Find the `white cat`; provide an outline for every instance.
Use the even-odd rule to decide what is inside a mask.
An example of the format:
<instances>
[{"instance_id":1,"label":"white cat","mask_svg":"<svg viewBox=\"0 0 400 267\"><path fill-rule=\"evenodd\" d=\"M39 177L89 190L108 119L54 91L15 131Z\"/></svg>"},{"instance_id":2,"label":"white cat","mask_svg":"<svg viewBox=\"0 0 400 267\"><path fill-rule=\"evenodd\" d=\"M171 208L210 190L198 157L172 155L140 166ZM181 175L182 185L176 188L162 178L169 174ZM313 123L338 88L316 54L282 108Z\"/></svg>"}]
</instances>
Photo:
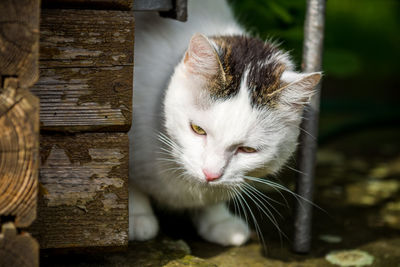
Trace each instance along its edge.
<instances>
[{"instance_id":1,"label":"white cat","mask_svg":"<svg viewBox=\"0 0 400 267\"><path fill-rule=\"evenodd\" d=\"M158 231L158 222L151 207L150 200L163 207L179 210L186 209L191 211L193 221L203 239L223 245L241 245L249 239L249 229L244 221L231 213L225 205L226 201L237 195L242 191L246 192L246 181L277 172L295 150L303 108L313 93L313 89L320 79L321 73L302 74L294 71L293 64L287 53L280 51L275 45L249 36L235 21L227 2L220 0L193 0L188 2L189 12L188 21L184 23L159 17L156 13L136 14L135 73L132 129L130 133L131 149L130 171L129 234L131 240L146 240L154 237Z\"/></svg>"}]
</instances>

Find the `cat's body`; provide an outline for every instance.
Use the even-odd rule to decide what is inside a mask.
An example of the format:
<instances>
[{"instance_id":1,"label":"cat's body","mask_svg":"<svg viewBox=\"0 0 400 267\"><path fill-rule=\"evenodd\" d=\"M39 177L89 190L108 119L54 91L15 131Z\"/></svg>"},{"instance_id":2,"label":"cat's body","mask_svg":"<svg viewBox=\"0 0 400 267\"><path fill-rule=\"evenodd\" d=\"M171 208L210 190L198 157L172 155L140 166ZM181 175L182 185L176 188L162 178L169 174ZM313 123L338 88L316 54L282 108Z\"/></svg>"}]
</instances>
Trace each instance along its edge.
<instances>
[{"instance_id":1,"label":"cat's body","mask_svg":"<svg viewBox=\"0 0 400 267\"><path fill-rule=\"evenodd\" d=\"M319 80L320 74L303 75L294 72L292 63L286 54L278 50L274 45L246 36L245 32L235 21L227 4L221 0L189 1L189 17L187 23L161 18L156 14L136 14L135 69L133 116L133 127L130 133L131 149L130 172L130 239L146 240L157 234L158 224L150 205L149 196L162 206L171 209L188 209L193 211L193 220L200 234L207 240L225 245L240 245L248 239L249 231L244 222L231 214L224 205L245 181L244 176L250 173L261 175L275 173L295 150L303 103L311 96L313 87Z\"/></svg>"}]
</instances>

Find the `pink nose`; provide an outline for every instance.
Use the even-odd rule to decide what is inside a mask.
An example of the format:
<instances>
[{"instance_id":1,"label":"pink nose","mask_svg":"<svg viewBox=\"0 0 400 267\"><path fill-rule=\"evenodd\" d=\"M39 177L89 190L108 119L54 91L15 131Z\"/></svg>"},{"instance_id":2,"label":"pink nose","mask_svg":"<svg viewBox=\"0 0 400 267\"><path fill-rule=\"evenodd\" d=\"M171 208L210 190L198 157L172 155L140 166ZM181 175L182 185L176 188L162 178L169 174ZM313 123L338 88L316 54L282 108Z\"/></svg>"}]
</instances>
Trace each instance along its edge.
<instances>
[{"instance_id":1,"label":"pink nose","mask_svg":"<svg viewBox=\"0 0 400 267\"><path fill-rule=\"evenodd\" d=\"M214 173L209 171L205 169L202 170L204 174L206 179L208 182L218 179L222 176L222 173Z\"/></svg>"}]
</instances>

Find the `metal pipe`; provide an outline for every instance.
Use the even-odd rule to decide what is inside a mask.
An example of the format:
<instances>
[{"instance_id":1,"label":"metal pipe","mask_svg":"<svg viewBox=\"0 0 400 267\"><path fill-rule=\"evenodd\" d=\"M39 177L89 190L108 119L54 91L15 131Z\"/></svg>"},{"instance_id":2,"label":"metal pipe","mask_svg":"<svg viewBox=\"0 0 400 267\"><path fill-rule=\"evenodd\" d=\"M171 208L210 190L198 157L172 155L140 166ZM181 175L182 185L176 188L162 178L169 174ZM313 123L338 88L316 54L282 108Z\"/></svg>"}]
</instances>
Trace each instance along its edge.
<instances>
[{"instance_id":1,"label":"metal pipe","mask_svg":"<svg viewBox=\"0 0 400 267\"><path fill-rule=\"evenodd\" d=\"M321 85L319 84L316 88L317 92L311 101L310 105L306 107L303 116L304 118L301 127L303 129L300 135L300 145L298 155L298 168L300 172L297 178L297 185L296 189L297 193L308 201L299 199L296 205L294 228L294 241L292 249L298 253L309 253L311 246L312 212L312 206L309 201L313 200L316 155L317 147L318 124L319 114L320 93ZM322 57L324 33L325 13L326 0L307 0L307 8L304 29L303 58L302 67L303 72L310 72L321 71L322 67Z\"/></svg>"}]
</instances>

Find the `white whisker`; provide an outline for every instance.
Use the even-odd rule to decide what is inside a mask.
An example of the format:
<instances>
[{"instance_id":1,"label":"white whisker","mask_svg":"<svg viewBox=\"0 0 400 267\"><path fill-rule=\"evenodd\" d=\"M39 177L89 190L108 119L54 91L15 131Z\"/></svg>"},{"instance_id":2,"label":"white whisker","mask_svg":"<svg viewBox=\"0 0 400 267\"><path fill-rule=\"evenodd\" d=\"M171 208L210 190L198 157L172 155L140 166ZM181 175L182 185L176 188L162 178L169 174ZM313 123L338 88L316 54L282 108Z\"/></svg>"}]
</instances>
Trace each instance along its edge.
<instances>
[{"instance_id":1,"label":"white whisker","mask_svg":"<svg viewBox=\"0 0 400 267\"><path fill-rule=\"evenodd\" d=\"M294 196L300 204L302 203L298 200L301 200L321 210L322 211L326 212L326 211L311 201L296 193L291 191L291 190L282 185L271 181L249 176L243 176L245 179L260 183L267 185L273 188L279 189L288 193Z\"/></svg>"},{"instance_id":2,"label":"white whisker","mask_svg":"<svg viewBox=\"0 0 400 267\"><path fill-rule=\"evenodd\" d=\"M239 193L238 195L238 199L242 204L241 204L245 213L245 208L243 205L243 202L247 208L248 209L253 220L253 223L255 227L256 233L259 238L262 242L264 249L266 246L265 242L264 237L262 234L261 228L260 228L254 215L250 207L244 197ZM244 192L243 190L242 192ZM248 221L247 222L248 224Z\"/></svg>"}]
</instances>

